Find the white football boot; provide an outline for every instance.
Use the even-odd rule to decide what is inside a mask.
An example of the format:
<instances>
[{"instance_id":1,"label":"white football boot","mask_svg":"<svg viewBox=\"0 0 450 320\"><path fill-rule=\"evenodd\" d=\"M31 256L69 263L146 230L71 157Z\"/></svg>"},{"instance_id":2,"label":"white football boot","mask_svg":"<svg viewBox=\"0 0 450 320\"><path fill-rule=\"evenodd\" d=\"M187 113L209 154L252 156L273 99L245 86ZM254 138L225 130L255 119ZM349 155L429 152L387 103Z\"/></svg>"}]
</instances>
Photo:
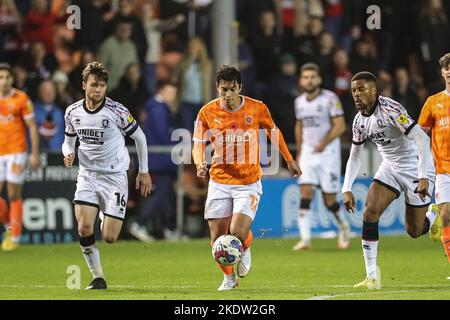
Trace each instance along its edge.
<instances>
[{"instance_id":1,"label":"white football boot","mask_svg":"<svg viewBox=\"0 0 450 320\"><path fill-rule=\"evenodd\" d=\"M225 276L223 281L222 283L217 290L220 291L224 291L231 290L237 287L238 285L238 278L233 273L233 277L230 279L229 277Z\"/></svg>"},{"instance_id":2,"label":"white football boot","mask_svg":"<svg viewBox=\"0 0 450 320\"><path fill-rule=\"evenodd\" d=\"M237 265L237 273L239 277L244 278L249 273L251 266L251 249L250 247L248 248L242 252L241 259Z\"/></svg>"}]
</instances>

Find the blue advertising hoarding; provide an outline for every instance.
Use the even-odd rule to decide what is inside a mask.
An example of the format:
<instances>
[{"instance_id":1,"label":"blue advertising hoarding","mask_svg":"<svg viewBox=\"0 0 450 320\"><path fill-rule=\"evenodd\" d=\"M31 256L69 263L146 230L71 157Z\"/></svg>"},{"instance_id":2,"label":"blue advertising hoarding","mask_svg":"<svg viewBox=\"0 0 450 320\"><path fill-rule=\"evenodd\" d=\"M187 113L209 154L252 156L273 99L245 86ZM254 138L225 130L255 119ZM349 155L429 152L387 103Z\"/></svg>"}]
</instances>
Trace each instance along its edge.
<instances>
[{"instance_id":1,"label":"blue advertising hoarding","mask_svg":"<svg viewBox=\"0 0 450 320\"><path fill-rule=\"evenodd\" d=\"M298 237L298 231L297 220L300 201L300 190L295 180L287 178L287 179L262 179L263 193L256 217L252 226L255 236L262 237ZM336 235L338 230L336 221L332 215L325 206L322 199L320 190L317 188L311 207L313 212L312 217L312 232L313 236L324 237L331 237ZM405 208L404 198L403 194L391 204L383 214L379 223L379 228L380 234L401 234L405 233L405 220L404 216ZM356 209L353 215L346 211L346 216L351 225L351 231L356 234L361 234L362 222L362 217L365 200L372 178L357 178L352 188L356 201ZM341 194L338 192L338 201L341 202Z\"/></svg>"}]
</instances>

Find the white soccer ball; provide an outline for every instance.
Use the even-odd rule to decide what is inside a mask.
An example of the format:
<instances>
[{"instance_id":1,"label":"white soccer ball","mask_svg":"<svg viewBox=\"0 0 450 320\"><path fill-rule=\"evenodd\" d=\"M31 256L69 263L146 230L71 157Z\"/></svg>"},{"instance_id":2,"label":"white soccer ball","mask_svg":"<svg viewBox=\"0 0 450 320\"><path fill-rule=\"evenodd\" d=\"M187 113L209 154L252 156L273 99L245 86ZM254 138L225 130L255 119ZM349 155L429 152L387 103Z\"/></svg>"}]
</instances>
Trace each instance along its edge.
<instances>
[{"instance_id":1,"label":"white soccer ball","mask_svg":"<svg viewBox=\"0 0 450 320\"><path fill-rule=\"evenodd\" d=\"M222 235L218 238L217 238L213 245L212 254L215 260L219 263L226 266L235 265L240 261L243 249L241 241L236 237L232 235Z\"/></svg>"}]
</instances>

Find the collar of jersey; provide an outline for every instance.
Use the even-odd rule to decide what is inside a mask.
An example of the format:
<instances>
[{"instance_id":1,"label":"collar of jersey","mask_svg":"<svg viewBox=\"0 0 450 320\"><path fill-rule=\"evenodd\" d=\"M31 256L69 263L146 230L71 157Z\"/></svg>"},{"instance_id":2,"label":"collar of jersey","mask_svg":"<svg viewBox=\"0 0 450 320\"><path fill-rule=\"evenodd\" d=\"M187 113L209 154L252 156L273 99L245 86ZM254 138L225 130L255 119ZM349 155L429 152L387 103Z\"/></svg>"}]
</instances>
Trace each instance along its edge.
<instances>
[{"instance_id":1,"label":"collar of jersey","mask_svg":"<svg viewBox=\"0 0 450 320\"><path fill-rule=\"evenodd\" d=\"M6 99L14 95L15 91L16 91L15 88L11 88L10 92L6 95L4 96L0 96L0 99Z\"/></svg>"},{"instance_id":2,"label":"collar of jersey","mask_svg":"<svg viewBox=\"0 0 450 320\"><path fill-rule=\"evenodd\" d=\"M377 94L376 100L374 104L374 107L372 113L368 115L364 115L364 114L360 112L363 117L369 117L374 114L376 110L379 105L379 100L380 96L378 95Z\"/></svg>"},{"instance_id":3,"label":"collar of jersey","mask_svg":"<svg viewBox=\"0 0 450 320\"><path fill-rule=\"evenodd\" d=\"M224 109L227 111L232 113L237 111L242 108L242 107L244 104L245 98L242 96L239 97L243 100L241 100L241 104L234 110L230 110L224 106L222 104L220 100L219 101L219 105Z\"/></svg>"},{"instance_id":4,"label":"collar of jersey","mask_svg":"<svg viewBox=\"0 0 450 320\"><path fill-rule=\"evenodd\" d=\"M85 111L89 114L94 114L99 112L104 106L106 102L106 98L105 96L101 104L97 109L93 110L89 110L86 106L86 101L87 100L83 99L83 107Z\"/></svg>"}]
</instances>

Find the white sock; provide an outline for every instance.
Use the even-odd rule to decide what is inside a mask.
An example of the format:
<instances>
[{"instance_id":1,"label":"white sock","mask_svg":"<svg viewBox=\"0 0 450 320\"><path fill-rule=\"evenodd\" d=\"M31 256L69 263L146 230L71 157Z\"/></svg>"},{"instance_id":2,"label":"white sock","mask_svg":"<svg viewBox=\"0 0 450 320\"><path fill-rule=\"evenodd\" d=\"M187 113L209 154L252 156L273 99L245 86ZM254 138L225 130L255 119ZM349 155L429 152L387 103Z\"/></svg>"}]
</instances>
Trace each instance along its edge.
<instances>
[{"instance_id":1,"label":"white sock","mask_svg":"<svg viewBox=\"0 0 450 320\"><path fill-rule=\"evenodd\" d=\"M227 280L228 281L234 281L235 277L234 271L233 273L232 273L229 275L225 275L225 277Z\"/></svg>"},{"instance_id":2,"label":"white sock","mask_svg":"<svg viewBox=\"0 0 450 320\"><path fill-rule=\"evenodd\" d=\"M86 247L80 246L84 257L90 271L94 278L104 278L104 276L101 265L99 251L95 244Z\"/></svg>"},{"instance_id":3,"label":"white sock","mask_svg":"<svg viewBox=\"0 0 450 320\"><path fill-rule=\"evenodd\" d=\"M426 213L426 217L429 219L430 223L430 228L433 225L437 217L437 213L433 211L427 211Z\"/></svg>"},{"instance_id":4,"label":"white sock","mask_svg":"<svg viewBox=\"0 0 450 320\"><path fill-rule=\"evenodd\" d=\"M311 237L311 210L309 209L299 209L298 226L301 240L306 243L310 243Z\"/></svg>"},{"instance_id":5,"label":"white sock","mask_svg":"<svg viewBox=\"0 0 450 320\"><path fill-rule=\"evenodd\" d=\"M362 240L362 246L365 263L367 277L374 278L376 278L377 258L377 250L378 242L380 241L370 241Z\"/></svg>"}]
</instances>

